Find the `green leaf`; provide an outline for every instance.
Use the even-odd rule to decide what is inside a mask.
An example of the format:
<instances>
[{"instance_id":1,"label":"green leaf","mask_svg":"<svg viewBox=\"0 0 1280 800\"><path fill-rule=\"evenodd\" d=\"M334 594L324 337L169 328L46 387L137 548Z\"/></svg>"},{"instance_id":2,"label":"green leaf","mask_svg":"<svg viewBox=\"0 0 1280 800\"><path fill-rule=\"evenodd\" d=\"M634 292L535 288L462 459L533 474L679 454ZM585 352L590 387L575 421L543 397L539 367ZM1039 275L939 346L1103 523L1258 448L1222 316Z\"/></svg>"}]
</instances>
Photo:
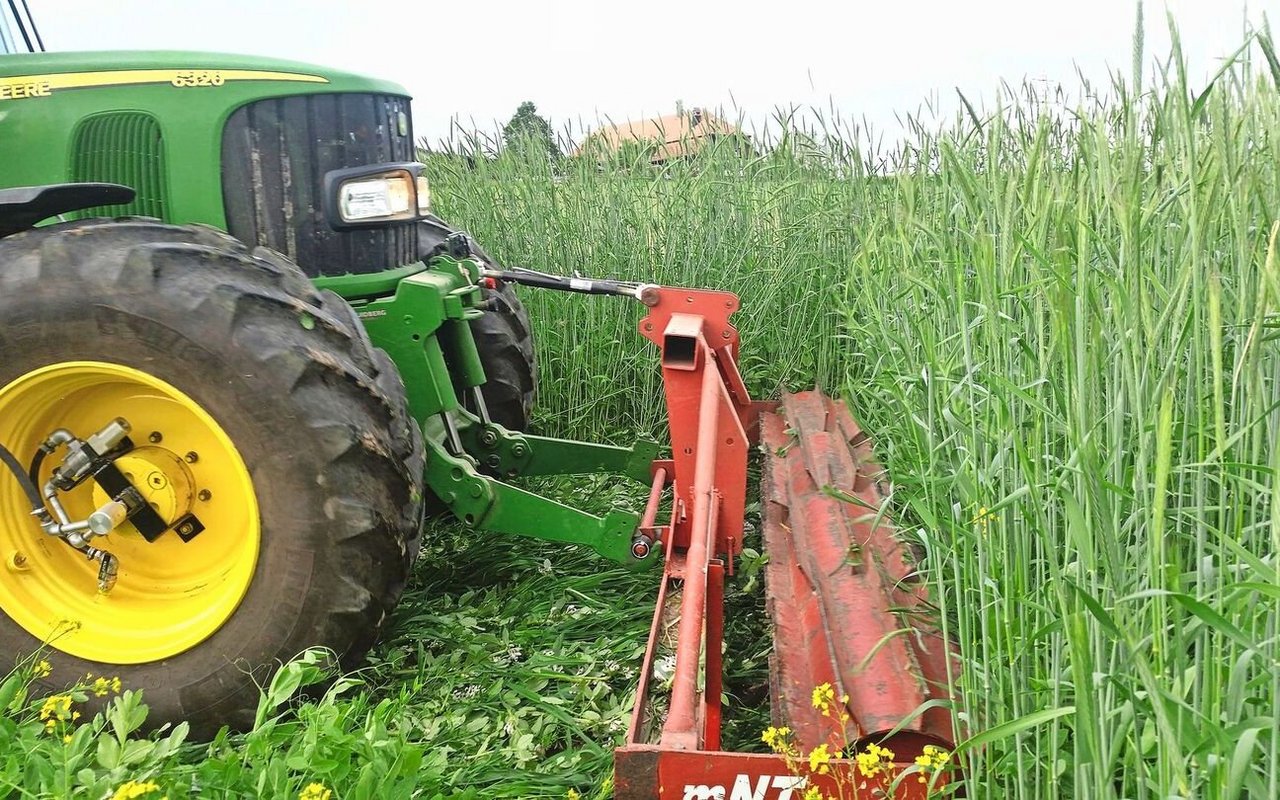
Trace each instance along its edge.
<instances>
[{"instance_id":1,"label":"green leaf","mask_svg":"<svg viewBox=\"0 0 1280 800\"><path fill-rule=\"evenodd\" d=\"M0 686L0 713L6 712L14 701L18 694L25 687L25 682L20 675L15 672L9 674Z\"/></svg>"},{"instance_id":2,"label":"green leaf","mask_svg":"<svg viewBox=\"0 0 1280 800\"><path fill-rule=\"evenodd\" d=\"M998 725L975 735L957 745L956 753L966 752L1050 722L1061 717L1076 713L1075 705L1056 708L1041 710Z\"/></svg>"},{"instance_id":3,"label":"green leaf","mask_svg":"<svg viewBox=\"0 0 1280 800\"><path fill-rule=\"evenodd\" d=\"M1241 734L1232 755L1227 781L1222 800L1231 800L1240 796L1243 790L1246 777L1255 755L1259 734L1259 728L1249 728Z\"/></svg>"},{"instance_id":4,"label":"green leaf","mask_svg":"<svg viewBox=\"0 0 1280 800\"><path fill-rule=\"evenodd\" d=\"M121 744L117 739L107 736L99 737L96 757L98 762L104 769L113 770L121 765Z\"/></svg>"}]
</instances>

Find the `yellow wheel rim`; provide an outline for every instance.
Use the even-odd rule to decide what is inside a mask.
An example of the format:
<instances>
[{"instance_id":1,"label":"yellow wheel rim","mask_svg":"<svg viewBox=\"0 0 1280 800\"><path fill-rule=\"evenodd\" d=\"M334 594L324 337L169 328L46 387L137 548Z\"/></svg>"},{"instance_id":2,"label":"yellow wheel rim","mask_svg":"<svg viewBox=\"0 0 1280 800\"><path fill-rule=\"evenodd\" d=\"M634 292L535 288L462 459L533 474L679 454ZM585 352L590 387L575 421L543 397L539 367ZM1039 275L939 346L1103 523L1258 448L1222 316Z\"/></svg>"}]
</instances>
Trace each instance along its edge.
<instances>
[{"instance_id":1,"label":"yellow wheel rim","mask_svg":"<svg viewBox=\"0 0 1280 800\"><path fill-rule=\"evenodd\" d=\"M101 362L63 362L31 371L0 389L0 442L24 462L33 456L42 440L57 428L65 428L83 440L117 416L130 422L136 448L116 463L168 523L190 510L206 529L186 544L172 529L149 544L129 522L91 543L120 559L118 582L104 595L97 588L97 564L43 531L29 513L31 506L15 480L0 474L0 609L26 631L56 649L84 659L115 664L138 664L169 658L202 642L225 624L243 598L252 579L260 545L259 513L250 473L226 432L197 402L168 383L131 367ZM84 519L108 498L90 479L61 498L71 520ZM66 454L62 448L44 461L42 483Z\"/></svg>"}]
</instances>

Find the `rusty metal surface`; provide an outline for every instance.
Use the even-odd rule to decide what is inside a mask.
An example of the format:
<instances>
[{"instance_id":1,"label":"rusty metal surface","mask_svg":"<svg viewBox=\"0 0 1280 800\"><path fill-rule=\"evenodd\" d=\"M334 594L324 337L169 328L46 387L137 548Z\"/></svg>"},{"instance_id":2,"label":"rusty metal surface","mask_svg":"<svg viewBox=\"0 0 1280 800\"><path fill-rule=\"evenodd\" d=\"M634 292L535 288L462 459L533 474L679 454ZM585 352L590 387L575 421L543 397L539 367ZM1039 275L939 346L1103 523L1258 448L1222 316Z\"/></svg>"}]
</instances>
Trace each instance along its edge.
<instances>
[{"instance_id":1,"label":"rusty metal surface","mask_svg":"<svg viewBox=\"0 0 1280 800\"><path fill-rule=\"evenodd\" d=\"M810 748L825 741L837 746L877 737L899 725L928 701L946 697L948 659L955 656L938 634L926 587L919 581L910 552L898 539L886 512L882 468L872 458L870 444L845 407L814 391L785 396L778 411L761 418L766 464L763 491L769 610L774 623L774 710L779 723L792 727L800 746ZM946 709L936 707L915 718L888 744L900 758L915 756L926 743L953 747L951 721ZM833 686L838 708L825 716L813 708L812 690L825 682Z\"/></svg>"}]
</instances>

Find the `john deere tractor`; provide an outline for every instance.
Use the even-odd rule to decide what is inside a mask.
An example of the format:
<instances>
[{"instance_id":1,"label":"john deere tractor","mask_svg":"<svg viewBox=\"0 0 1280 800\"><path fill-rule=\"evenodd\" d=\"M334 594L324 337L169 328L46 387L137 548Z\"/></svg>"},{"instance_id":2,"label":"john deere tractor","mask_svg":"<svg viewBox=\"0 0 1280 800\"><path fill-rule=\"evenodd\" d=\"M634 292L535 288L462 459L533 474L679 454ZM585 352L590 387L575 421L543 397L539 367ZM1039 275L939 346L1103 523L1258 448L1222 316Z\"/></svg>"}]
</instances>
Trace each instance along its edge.
<instances>
[{"instance_id":1,"label":"john deere tractor","mask_svg":"<svg viewBox=\"0 0 1280 800\"><path fill-rule=\"evenodd\" d=\"M150 52L0 55L0 673L36 657L49 662L48 691L92 673L144 690L153 723L188 721L198 733L251 724L260 685L274 667L309 647L324 646L349 665L370 648L401 594L425 527L446 514L473 528L585 546L626 565L662 561L663 575L627 743L618 750L616 786L625 797L758 796L802 787L782 756L720 752L725 577L743 548L748 454L762 441L765 448L763 535L775 632L775 711L801 747L889 740L907 768L926 745L948 745L951 729L945 703L950 650L927 623L928 591L891 531L870 446L846 410L815 391L764 403L751 399L739 370L734 294L502 269L469 239L430 214L428 178L416 160L408 96L394 84L298 63L227 55ZM637 332L657 348L671 433L669 450L645 440L620 448L525 433L536 377L528 320L511 287L515 284L627 298L643 308ZM609 472L649 487L643 511L596 516L528 490L521 477ZM656 659L675 663L661 717L649 702ZM810 699L821 684L844 705L840 715L817 717ZM852 778L852 760L812 778L819 787Z\"/></svg>"},{"instance_id":2,"label":"john deere tractor","mask_svg":"<svg viewBox=\"0 0 1280 800\"><path fill-rule=\"evenodd\" d=\"M109 673L145 690L156 717L217 724L242 721L253 705L254 673L315 644L352 658L370 646L402 590L424 516L424 427L448 441L447 460L464 454L463 443L484 435L497 459L459 461L456 489L476 522L494 500L479 473L512 472L533 396L535 367L527 317L509 285L481 281L487 262L475 246L429 214L428 184L416 159L407 98L399 86L298 64L226 56L139 53L0 56L0 188L0 217L0 452L23 478L0 477L0 654L10 658L52 648L53 684L76 675Z\"/></svg>"}]
</instances>

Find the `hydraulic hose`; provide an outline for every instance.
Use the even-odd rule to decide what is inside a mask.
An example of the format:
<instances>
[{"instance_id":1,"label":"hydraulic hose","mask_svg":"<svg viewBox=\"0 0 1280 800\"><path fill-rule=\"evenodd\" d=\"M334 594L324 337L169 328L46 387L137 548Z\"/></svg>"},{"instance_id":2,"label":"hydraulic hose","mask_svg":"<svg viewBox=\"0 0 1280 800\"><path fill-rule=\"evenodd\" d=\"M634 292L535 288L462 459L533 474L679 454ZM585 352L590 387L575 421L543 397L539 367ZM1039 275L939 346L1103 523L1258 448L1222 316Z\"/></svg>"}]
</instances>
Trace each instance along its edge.
<instances>
[{"instance_id":1,"label":"hydraulic hose","mask_svg":"<svg viewBox=\"0 0 1280 800\"><path fill-rule=\"evenodd\" d=\"M28 470L28 477L32 485L39 487L39 475L42 464L49 451L42 445L37 451Z\"/></svg>"},{"instance_id":2,"label":"hydraulic hose","mask_svg":"<svg viewBox=\"0 0 1280 800\"><path fill-rule=\"evenodd\" d=\"M40 491L24 470L21 464L8 449L0 445L0 459L13 474L20 484L32 505L32 510L44 512L45 506Z\"/></svg>"}]
</instances>

